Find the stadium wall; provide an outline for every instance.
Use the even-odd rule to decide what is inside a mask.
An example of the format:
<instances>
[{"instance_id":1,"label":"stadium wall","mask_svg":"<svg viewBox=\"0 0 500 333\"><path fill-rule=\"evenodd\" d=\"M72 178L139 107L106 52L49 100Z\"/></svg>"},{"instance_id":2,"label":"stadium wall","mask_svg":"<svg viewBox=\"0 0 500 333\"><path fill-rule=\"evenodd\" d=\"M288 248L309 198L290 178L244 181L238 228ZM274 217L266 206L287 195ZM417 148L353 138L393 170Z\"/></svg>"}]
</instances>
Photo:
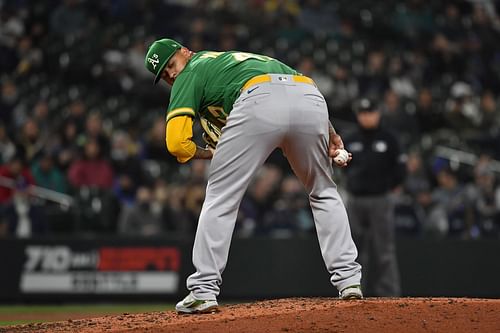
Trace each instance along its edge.
<instances>
[{"instance_id":1,"label":"stadium wall","mask_svg":"<svg viewBox=\"0 0 500 333\"><path fill-rule=\"evenodd\" d=\"M66 302L139 300L144 301L173 301L185 295L185 279L193 270L191 262L191 240L163 238L81 238L5 239L0 242L0 250L2 254L2 273L0 277L0 302ZM221 299L257 299L296 296L337 296L336 290L330 285L328 275L321 257L316 237L298 237L287 239L253 238L249 239L235 239L232 244L228 263L224 276ZM500 262L494 258L494 253L500 253L500 242L493 240L431 240L399 239L397 246L403 292L403 296L440 297L500 297Z\"/></svg>"}]
</instances>

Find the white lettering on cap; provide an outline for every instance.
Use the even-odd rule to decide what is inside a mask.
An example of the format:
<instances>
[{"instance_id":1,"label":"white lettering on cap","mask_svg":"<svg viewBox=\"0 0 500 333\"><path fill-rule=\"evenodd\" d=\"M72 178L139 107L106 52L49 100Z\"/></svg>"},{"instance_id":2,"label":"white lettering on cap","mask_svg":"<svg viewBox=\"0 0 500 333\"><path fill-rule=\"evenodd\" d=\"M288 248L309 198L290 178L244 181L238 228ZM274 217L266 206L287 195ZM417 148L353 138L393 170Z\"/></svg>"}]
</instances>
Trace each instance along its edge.
<instances>
[{"instance_id":1,"label":"white lettering on cap","mask_svg":"<svg viewBox=\"0 0 500 333\"><path fill-rule=\"evenodd\" d=\"M151 65L152 63L153 68L156 69L156 66L159 62L158 56L156 53L151 56L153 57L148 58L147 60Z\"/></svg>"}]
</instances>

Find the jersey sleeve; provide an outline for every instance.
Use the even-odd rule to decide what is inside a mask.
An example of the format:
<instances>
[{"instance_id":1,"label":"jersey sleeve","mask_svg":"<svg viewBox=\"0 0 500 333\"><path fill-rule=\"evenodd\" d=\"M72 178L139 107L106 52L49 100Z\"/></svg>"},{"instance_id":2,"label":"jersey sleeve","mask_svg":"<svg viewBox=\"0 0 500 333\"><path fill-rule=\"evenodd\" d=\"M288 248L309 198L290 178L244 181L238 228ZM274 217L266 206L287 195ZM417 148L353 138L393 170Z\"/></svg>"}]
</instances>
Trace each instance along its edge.
<instances>
[{"instance_id":1,"label":"jersey sleeve","mask_svg":"<svg viewBox=\"0 0 500 333\"><path fill-rule=\"evenodd\" d=\"M195 117L199 109L203 93L203 89L200 85L200 82L197 78L197 74L190 72L179 76L176 80L172 88L169 106L167 112L166 122L177 116L188 116Z\"/></svg>"},{"instance_id":2,"label":"jersey sleeve","mask_svg":"<svg viewBox=\"0 0 500 333\"><path fill-rule=\"evenodd\" d=\"M187 116L177 116L167 123L166 130L166 138L167 148L170 153L175 156L180 163L184 163L191 159L196 154L196 144L192 140L193 133L192 131L193 121L191 117Z\"/></svg>"}]
</instances>

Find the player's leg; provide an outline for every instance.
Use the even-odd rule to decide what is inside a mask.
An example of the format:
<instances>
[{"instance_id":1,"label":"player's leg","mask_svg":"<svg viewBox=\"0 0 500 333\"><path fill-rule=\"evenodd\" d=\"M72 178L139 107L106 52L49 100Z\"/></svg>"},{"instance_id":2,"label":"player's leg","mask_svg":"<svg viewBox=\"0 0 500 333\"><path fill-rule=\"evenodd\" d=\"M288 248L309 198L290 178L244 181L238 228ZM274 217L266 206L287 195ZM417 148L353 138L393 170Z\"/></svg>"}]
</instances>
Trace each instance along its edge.
<instances>
[{"instance_id":1,"label":"player's leg","mask_svg":"<svg viewBox=\"0 0 500 333\"><path fill-rule=\"evenodd\" d=\"M196 271L187 279L187 286L197 300L207 300L214 299L219 293L222 280L222 273L226 265L231 240L240 203L251 179L255 173L282 139L283 133L282 126L271 124L264 124L257 118L256 113L269 113L273 105L266 94L262 94L247 100L239 99L230 115L211 163L205 199L200 215L193 250L193 261Z\"/></svg>"},{"instance_id":2,"label":"player's leg","mask_svg":"<svg viewBox=\"0 0 500 333\"><path fill-rule=\"evenodd\" d=\"M289 99L292 106L291 125L286 139L282 147L295 173L302 182L308 192L322 254L327 268L331 275L331 283L340 290L352 285L359 285L361 280L361 266L356 262L357 250L352 238L346 210L332 177L333 172L330 159L328 155L328 113L325 101L317 89L309 85L298 85L296 90L290 89Z\"/></svg>"}]
</instances>

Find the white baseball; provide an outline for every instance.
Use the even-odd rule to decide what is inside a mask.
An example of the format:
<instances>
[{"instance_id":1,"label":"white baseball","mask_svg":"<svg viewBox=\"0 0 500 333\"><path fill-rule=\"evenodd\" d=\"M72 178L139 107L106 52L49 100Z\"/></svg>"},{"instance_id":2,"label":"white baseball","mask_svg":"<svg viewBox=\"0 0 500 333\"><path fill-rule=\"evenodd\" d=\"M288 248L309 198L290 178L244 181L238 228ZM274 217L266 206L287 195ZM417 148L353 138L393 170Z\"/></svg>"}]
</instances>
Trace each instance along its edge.
<instances>
[{"instance_id":1,"label":"white baseball","mask_svg":"<svg viewBox=\"0 0 500 333\"><path fill-rule=\"evenodd\" d=\"M334 157L334 162L339 165L342 165L348 161L349 156L348 152L344 149L339 149L335 151L338 152L338 155Z\"/></svg>"}]
</instances>

